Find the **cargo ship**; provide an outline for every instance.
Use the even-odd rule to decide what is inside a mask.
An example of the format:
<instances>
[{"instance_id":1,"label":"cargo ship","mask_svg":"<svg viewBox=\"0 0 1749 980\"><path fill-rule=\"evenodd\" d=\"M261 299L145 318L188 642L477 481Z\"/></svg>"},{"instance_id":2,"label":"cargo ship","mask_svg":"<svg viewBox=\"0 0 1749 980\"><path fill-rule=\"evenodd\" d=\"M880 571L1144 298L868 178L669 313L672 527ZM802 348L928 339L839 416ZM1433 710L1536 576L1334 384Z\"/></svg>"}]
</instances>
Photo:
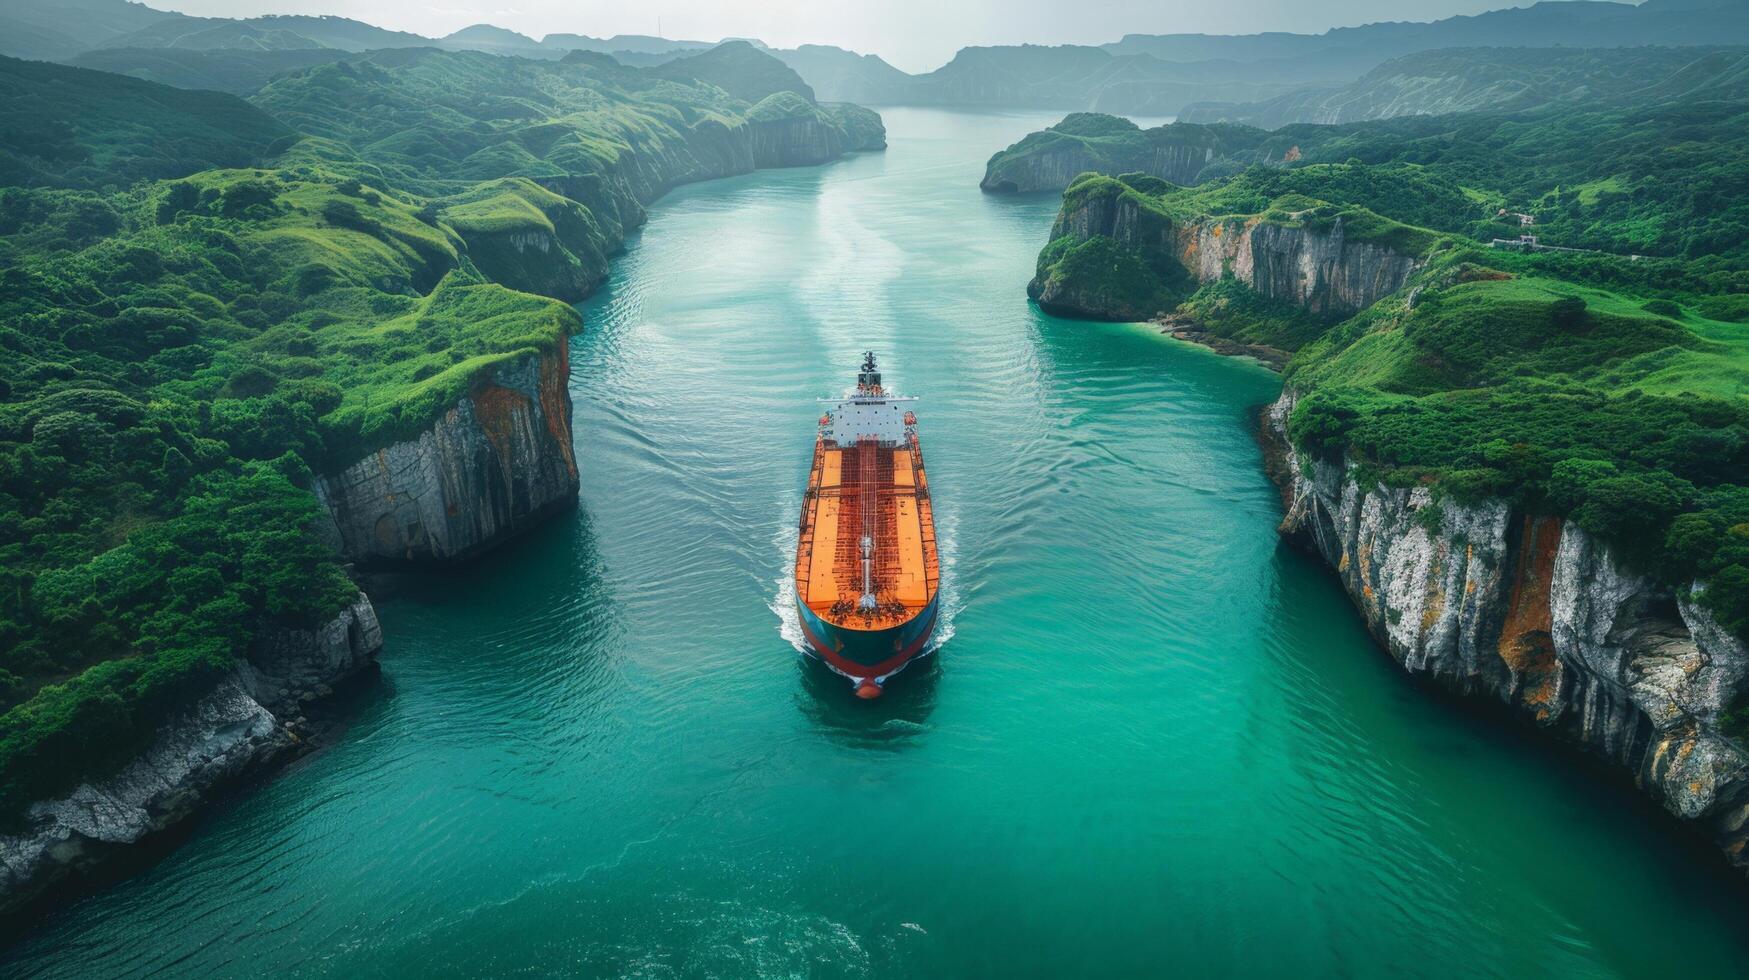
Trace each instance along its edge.
<instances>
[{"instance_id":1,"label":"cargo ship","mask_svg":"<svg viewBox=\"0 0 1749 980\"><path fill-rule=\"evenodd\" d=\"M842 400L826 400L831 407L821 416L801 514L795 567L797 611L808 652L851 681L858 698L878 698L887 680L925 652L937 620L940 568L930 497L911 399L890 393L883 385L873 352L866 352L855 390Z\"/></svg>"}]
</instances>

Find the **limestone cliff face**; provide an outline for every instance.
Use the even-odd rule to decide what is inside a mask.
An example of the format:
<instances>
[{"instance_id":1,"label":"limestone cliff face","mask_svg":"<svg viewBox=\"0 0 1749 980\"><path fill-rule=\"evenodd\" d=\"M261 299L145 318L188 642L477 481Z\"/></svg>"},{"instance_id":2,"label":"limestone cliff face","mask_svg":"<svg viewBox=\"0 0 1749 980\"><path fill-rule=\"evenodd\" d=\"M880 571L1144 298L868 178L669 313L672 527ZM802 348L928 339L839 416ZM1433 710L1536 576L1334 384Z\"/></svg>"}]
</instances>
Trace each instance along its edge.
<instances>
[{"instance_id":1,"label":"limestone cliff face","mask_svg":"<svg viewBox=\"0 0 1749 980\"><path fill-rule=\"evenodd\" d=\"M1106 319L1139 320L1159 314L1175 301L1168 292L1175 279L1205 284L1230 274L1266 297L1292 303L1326 316L1353 314L1403 287L1421 264L1417 257L1349 237L1339 217L1327 230L1266 222L1254 217L1179 224L1120 192L1098 192L1065 201L1028 293L1045 308L1068 315ZM1137 258L1140 266L1124 277L1153 276L1152 290L1137 291L1130 282L1113 284L1058 259L1070 247L1097 239L1107 239ZM1137 308L1153 301L1153 309Z\"/></svg>"},{"instance_id":2,"label":"limestone cliff face","mask_svg":"<svg viewBox=\"0 0 1749 980\"><path fill-rule=\"evenodd\" d=\"M1379 642L1406 671L1460 693L1494 698L1541 728L1629 769L1638 785L1679 818L1695 822L1715 839L1735 866L1749 868L1749 752L1718 729L1720 716L1749 682L1749 651L1689 599L1623 567L1608 547L1562 518L1519 514L1500 501L1465 507L1448 500L1435 504L1430 490L1363 485L1346 463L1298 458L1286 448L1286 422L1295 398L1290 390L1268 410L1266 431L1287 465L1277 466L1288 508L1281 532L1330 563Z\"/></svg>"},{"instance_id":3,"label":"limestone cliff face","mask_svg":"<svg viewBox=\"0 0 1749 980\"><path fill-rule=\"evenodd\" d=\"M332 543L349 560L371 567L450 562L470 558L576 503L579 481L572 439L567 343L561 342L553 351L523 356L496 368L416 439L382 448L339 472L317 478L316 493L333 518Z\"/></svg>"},{"instance_id":4,"label":"limestone cliff face","mask_svg":"<svg viewBox=\"0 0 1749 980\"><path fill-rule=\"evenodd\" d=\"M104 779L81 785L63 798L38 802L29 809L23 830L0 838L0 914L21 907L67 877L96 867L119 850L181 822L227 783L291 756L303 745L301 704L330 693L330 686L372 664L383 639L371 602L362 594L330 621L307 628L274 631L261 637L243 662L209 694L161 729L153 742L122 770Z\"/></svg>"},{"instance_id":5,"label":"limestone cliff face","mask_svg":"<svg viewBox=\"0 0 1749 980\"><path fill-rule=\"evenodd\" d=\"M755 165L760 168L817 165L836 158L844 152L842 131L822 117L810 114L787 118L758 121L749 124Z\"/></svg>"},{"instance_id":6,"label":"limestone cliff face","mask_svg":"<svg viewBox=\"0 0 1749 980\"><path fill-rule=\"evenodd\" d=\"M1201 283L1218 279L1227 271L1264 296L1289 302L1320 314L1353 314L1403 287L1421 263L1415 258L1372 243L1348 240L1341 218L1326 232L1249 220L1245 221L1210 222L1179 228L1176 245L1179 259Z\"/></svg>"},{"instance_id":7,"label":"limestone cliff face","mask_svg":"<svg viewBox=\"0 0 1749 980\"><path fill-rule=\"evenodd\" d=\"M375 567L455 561L473 557L576 502L578 482L571 432L567 349L562 342L554 351L497 367L416 439L383 447L342 470L318 477L316 493L333 518L330 541L348 560ZM553 230L533 227L467 234L470 255L487 275L512 287L568 300L581 299L607 276L608 256L645 217L645 205L677 185L770 167L824 163L852 150L884 148L884 131L877 113L855 106L818 107L792 95L795 106L770 106L750 121L731 125L705 118L689 128L683 141L644 146L623 154L602 173L541 178L538 184L570 200L544 210Z\"/></svg>"}]
</instances>

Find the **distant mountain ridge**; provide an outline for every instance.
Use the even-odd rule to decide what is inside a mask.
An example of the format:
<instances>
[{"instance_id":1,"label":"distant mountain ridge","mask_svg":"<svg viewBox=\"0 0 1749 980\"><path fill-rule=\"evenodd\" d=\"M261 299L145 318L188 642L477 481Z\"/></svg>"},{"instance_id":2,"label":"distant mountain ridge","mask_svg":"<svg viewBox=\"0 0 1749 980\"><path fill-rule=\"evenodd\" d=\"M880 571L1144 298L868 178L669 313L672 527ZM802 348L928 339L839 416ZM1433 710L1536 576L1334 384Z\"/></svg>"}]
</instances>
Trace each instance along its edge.
<instances>
[{"instance_id":1,"label":"distant mountain ridge","mask_svg":"<svg viewBox=\"0 0 1749 980\"><path fill-rule=\"evenodd\" d=\"M0 59L0 186L96 186L106 179L125 185L137 180L180 176L190 170L248 166L294 134L290 128L253 106L217 92L162 90L151 83L101 72L47 63ZM44 105L53 105L52 115L45 118Z\"/></svg>"},{"instance_id":2,"label":"distant mountain ridge","mask_svg":"<svg viewBox=\"0 0 1749 980\"><path fill-rule=\"evenodd\" d=\"M0 54L38 60L60 60L97 46L115 37L143 29L158 22L183 16L123 0L64 0L51 4L33 0L0 0Z\"/></svg>"},{"instance_id":3,"label":"distant mountain ridge","mask_svg":"<svg viewBox=\"0 0 1749 980\"><path fill-rule=\"evenodd\" d=\"M1269 33L1237 36L1132 34L1103 47L1117 54L1145 54L1171 61L1235 60L1257 62L1314 58L1355 69L1350 78L1390 59L1418 51L1456 47L1604 47L1732 43L1749 32L1749 5L1737 0L1648 0L1640 5L1604 0L1546 0L1532 5L1426 22L1388 22L1333 29L1321 34Z\"/></svg>"},{"instance_id":4,"label":"distant mountain ridge","mask_svg":"<svg viewBox=\"0 0 1749 980\"><path fill-rule=\"evenodd\" d=\"M772 52L799 71L826 100L845 98L873 104L917 104L1022 106L1137 114L1177 115L1186 105L1215 100L1231 104L1289 98L1299 104L1332 93L1390 60L1425 51L1463 47L1604 48L1749 44L1749 5L1737 0L1649 0L1641 5L1595 0L1546 0L1535 5L1423 23L1379 23L1312 34L1268 33L1241 36L1133 34L1099 47L1030 45L962 48L948 64L925 74L907 75L875 57L824 46Z\"/></svg>"},{"instance_id":5,"label":"distant mountain ridge","mask_svg":"<svg viewBox=\"0 0 1749 980\"><path fill-rule=\"evenodd\" d=\"M1389 61L1347 86L1307 88L1261 102L1189 104L1179 115L1180 121L1238 123L1270 130L1297 123L1332 124L1467 111L1521 111L1559 104L1588 102L1617 105L1703 99L1749 98L1749 48L1646 47L1544 51L1525 48L1466 48L1417 53Z\"/></svg>"},{"instance_id":6,"label":"distant mountain ridge","mask_svg":"<svg viewBox=\"0 0 1749 980\"><path fill-rule=\"evenodd\" d=\"M1602 0L1545 0L1530 6L1424 22L1391 22L1333 29L1321 34L1265 33L1239 36L1131 34L1106 45L1017 45L962 48L949 62L930 72L909 75L876 56L822 44L776 51L753 39L741 43L771 53L794 71L816 99L829 102L1043 108L1173 117L1190 105L1201 119L1215 100L1248 119L1381 118L1395 103L1432 105L1505 104L1509 93L1464 82L1455 93L1443 91L1443 82L1421 93L1344 89L1386 62L1431 50L1484 47L1621 47L1749 44L1749 4L1738 0L1648 0L1640 5ZM487 23L474 25L439 38L381 28L348 18L283 15L238 19L183 16L120 0L67 0L46 11L38 0L0 0L0 54L64 61L101 49L258 50L334 49L348 52L420 46L554 60L576 50L609 54L628 66L657 67L726 43L627 35L599 38L566 32L538 39ZM135 56L123 70L144 77L198 76L206 69L178 72L162 58ZM114 55L81 62L124 67L131 60ZM226 76L234 84L247 74L236 65Z\"/></svg>"},{"instance_id":7,"label":"distant mountain ridge","mask_svg":"<svg viewBox=\"0 0 1749 980\"><path fill-rule=\"evenodd\" d=\"M84 52L68 60L70 65L128 76L184 89L207 89L242 96L257 91L277 75L352 56L349 52L331 48L311 48L273 51L228 49L210 50L106 48Z\"/></svg>"},{"instance_id":8,"label":"distant mountain ridge","mask_svg":"<svg viewBox=\"0 0 1749 980\"><path fill-rule=\"evenodd\" d=\"M747 41L729 41L712 48L667 62L650 70L658 76L682 80L700 81L717 86L737 98L754 103L779 92L790 92L801 96L809 102L815 101L815 92L789 65L760 51Z\"/></svg>"},{"instance_id":9,"label":"distant mountain ridge","mask_svg":"<svg viewBox=\"0 0 1749 980\"><path fill-rule=\"evenodd\" d=\"M97 46L108 48L186 48L201 50L228 48L287 49L280 39L295 38L305 42L295 46L334 48L351 52L388 48L433 45L433 40L411 33L390 30L347 18L332 16L274 15L239 20L227 18L191 17L177 14L130 33L118 35Z\"/></svg>"}]
</instances>

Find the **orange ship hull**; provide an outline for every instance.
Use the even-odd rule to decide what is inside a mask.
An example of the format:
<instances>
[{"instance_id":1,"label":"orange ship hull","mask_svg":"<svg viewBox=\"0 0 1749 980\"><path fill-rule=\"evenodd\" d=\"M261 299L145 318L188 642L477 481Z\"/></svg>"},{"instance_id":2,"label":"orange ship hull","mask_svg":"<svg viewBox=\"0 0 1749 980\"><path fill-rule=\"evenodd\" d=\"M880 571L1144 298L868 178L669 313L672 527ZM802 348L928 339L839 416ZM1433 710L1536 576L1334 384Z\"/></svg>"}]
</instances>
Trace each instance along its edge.
<instances>
[{"instance_id":1,"label":"orange ship hull","mask_svg":"<svg viewBox=\"0 0 1749 980\"><path fill-rule=\"evenodd\" d=\"M839 405L846 418L865 408L863 415L834 424L830 415L822 420L801 514L795 573L798 614L809 651L856 684L859 696L874 697L886 679L926 651L937 620L940 567L928 481L911 414L885 401L876 376L871 392L858 388L862 398ZM879 436L845 437L849 426L877 427L886 423L868 419L874 412L896 410L903 415L902 433L883 430Z\"/></svg>"}]
</instances>

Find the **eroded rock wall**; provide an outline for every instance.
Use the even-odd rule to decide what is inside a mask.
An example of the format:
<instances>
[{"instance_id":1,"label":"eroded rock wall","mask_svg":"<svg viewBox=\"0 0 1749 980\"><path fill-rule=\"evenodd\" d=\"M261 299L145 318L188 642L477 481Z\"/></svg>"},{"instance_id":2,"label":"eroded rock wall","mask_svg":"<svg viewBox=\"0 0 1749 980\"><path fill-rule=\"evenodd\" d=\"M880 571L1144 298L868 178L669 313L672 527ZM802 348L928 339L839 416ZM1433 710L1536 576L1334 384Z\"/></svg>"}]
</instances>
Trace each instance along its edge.
<instances>
[{"instance_id":1,"label":"eroded rock wall","mask_svg":"<svg viewBox=\"0 0 1749 980\"><path fill-rule=\"evenodd\" d=\"M382 448L335 474L318 476L315 492L332 517L332 544L347 559L372 568L451 562L471 558L576 503L579 481L572 437L568 345L562 341L550 351L521 357L495 368L418 438Z\"/></svg>"},{"instance_id":2,"label":"eroded rock wall","mask_svg":"<svg viewBox=\"0 0 1749 980\"><path fill-rule=\"evenodd\" d=\"M844 135L839 128L816 116L798 116L790 118L754 122L750 124L753 158L755 166L761 168L815 165L827 162L841 156L844 151Z\"/></svg>"},{"instance_id":3,"label":"eroded rock wall","mask_svg":"<svg viewBox=\"0 0 1749 980\"><path fill-rule=\"evenodd\" d=\"M1607 546L1562 518L1520 514L1499 500L1470 506L1435 498L1428 488L1403 489L1363 484L1347 462L1306 459L1287 449L1286 422L1295 398L1289 390L1266 413L1271 450L1288 458L1273 471L1286 477L1284 535L1322 557L1336 573L1382 647L1407 671L1458 692L1499 700L1535 725L1630 770L1637 785L1672 813L1711 834L1733 863L1749 871L1749 752L1719 729L1720 716L1749 682L1749 651L1688 598L1624 567Z\"/></svg>"},{"instance_id":4,"label":"eroded rock wall","mask_svg":"<svg viewBox=\"0 0 1749 980\"><path fill-rule=\"evenodd\" d=\"M1349 240L1340 218L1325 232L1249 220L1243 221L1215 221L1180 227L1176 243L1179 259L1199 282L1212 282L1228 272L1263 296L1299 305L1319 315L1345 315L1355 313L1403 287L1420 264L1416 258L1372 243Z\"/></svg>"},{"instance_id":5,"label":"eroded rock wall","mask_svg":"<svg viewBox=\"0 0 1749 980\"><path fill-rule=\"evenodd\" d=\"M361 592L352 604L326 623L266 633L216 689L162 727L152 743L122 770L106 778L82 784L65 797L32 804L22 828L0 838L0 914L20 907L68 877L97 867L120 850L183 821L229 782L292 756L304 743L302 705L331 693L331 686L372 664L383 642L372 603Z\"/></svg>"},{"instance_id":6,"label":"eroded rock wall","mask_svg":"<svg viewBox=\"0 0 1749 980\"><path fill-rule=\"evenodd\" d=\"M1044 308L1066 315L1125 320L1152 317L1167 309L1137 309L1134 297L1145 294L1170 307L1182 298L1172 292L1174 282L1209 283L1229 274L1264 296L1303 307L1316 314L1333 317L1351 315L1404 287L1421 265L1419 258L1371 242L1352 240L1339 218L1327 230L1272 223L1253 217L1179 224L1113 186L1066 201L1053 226L1052 243L1041 255L1041 266L1027 290ZM1121 273L1121 282L1051 263L1065 244L1081 244L1097 238L1109 239L1135 256L1143 269ZM1148 289L1135 289L1134 275L1153 276Z\"/></svg>"}]
</instances>

